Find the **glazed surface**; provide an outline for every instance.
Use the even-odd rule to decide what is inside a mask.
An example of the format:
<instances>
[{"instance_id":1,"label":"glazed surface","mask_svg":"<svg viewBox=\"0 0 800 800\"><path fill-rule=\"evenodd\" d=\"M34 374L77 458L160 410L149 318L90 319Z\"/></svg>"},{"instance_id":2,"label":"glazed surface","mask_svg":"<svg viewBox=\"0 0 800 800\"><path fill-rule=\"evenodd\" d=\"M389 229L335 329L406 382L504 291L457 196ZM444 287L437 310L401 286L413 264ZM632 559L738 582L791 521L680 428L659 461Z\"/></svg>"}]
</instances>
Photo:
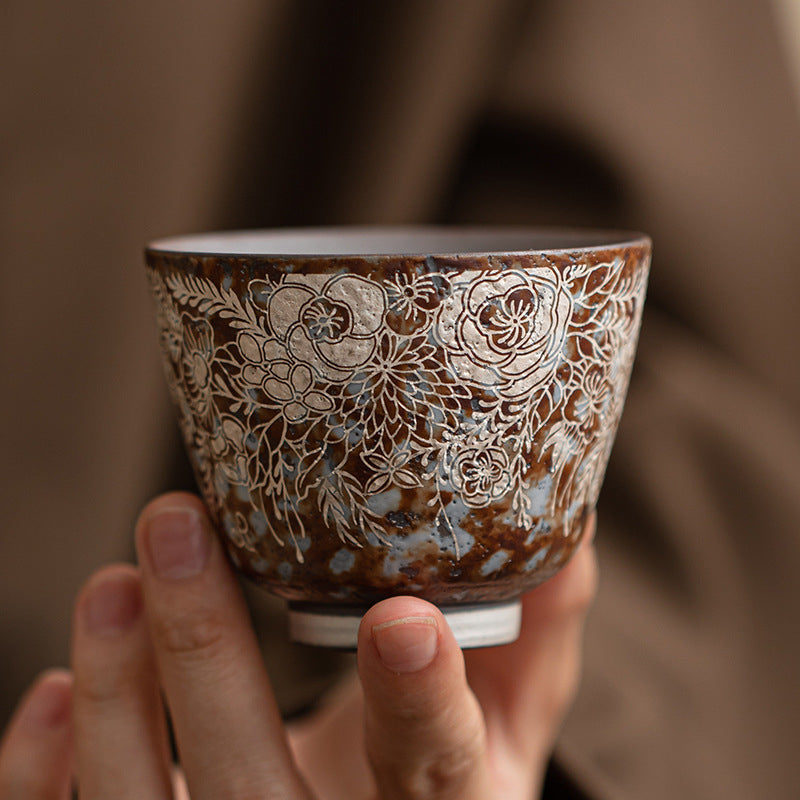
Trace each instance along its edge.
<instances>
[{"instance_id":1,"label":"glazed surface","mask_svg":"<svg viewBox=\"0 0 800 800\"><path fill-rule=\"evenodd\" d=\"M642 243L587 251L454 257L235 257L148 252L149 276L157 307L167 379L201 489L236 565L247 575L289 600L359 606L399 592L416 594L441 604L502 601L540 583L564 565L577 544L586 513L596 502L621 413L635 351L649 265L649 247Z\"/></svg>"}]
</instances>

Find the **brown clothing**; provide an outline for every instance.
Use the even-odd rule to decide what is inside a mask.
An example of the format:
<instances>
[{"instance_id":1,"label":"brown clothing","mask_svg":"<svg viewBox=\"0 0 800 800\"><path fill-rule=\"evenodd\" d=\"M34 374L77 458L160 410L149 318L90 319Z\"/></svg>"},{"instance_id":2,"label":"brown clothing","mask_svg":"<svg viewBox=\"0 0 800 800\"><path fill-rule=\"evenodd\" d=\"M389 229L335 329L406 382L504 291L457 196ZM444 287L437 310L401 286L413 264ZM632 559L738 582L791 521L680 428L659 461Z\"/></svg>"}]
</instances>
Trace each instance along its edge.
<instances>
[{"instance_id":1,"label":"brown clothing","mask_svg":"<svg viewBox=\"0 0 800 800\"><path fill-rule=\"evenodd\" d=\"M4 288L2 305L3 531L0 541L0 672L4 710L40 667L66 661L70 603L81 582L101 563L130 556L131 520L146 497L167 484L176 438L161 379L139 251L153 236L213 228L363 222L470 222L613 226L642 229L655 239L653 270L637 368L600 504L601 589L588 626L583 688L559 741L555 759L589 798L792 798L800 781L796 744L800 739L798 596L795 574L800 571L800 368L797 299L800 295L800 113L780 32L767 4L760 2L518 0L385 3L196 2L187 7L128 0L74 5L11 0L0 26L0 87L4 119L0 166L0 217ZM321 674L306 652L284 647L293 668L270 663L287 709L303 704ZM310 682L297 681L297 665L303 658ZM264 633L276 643L285 635L272 627Z\"/></svg>"}]
</instances>

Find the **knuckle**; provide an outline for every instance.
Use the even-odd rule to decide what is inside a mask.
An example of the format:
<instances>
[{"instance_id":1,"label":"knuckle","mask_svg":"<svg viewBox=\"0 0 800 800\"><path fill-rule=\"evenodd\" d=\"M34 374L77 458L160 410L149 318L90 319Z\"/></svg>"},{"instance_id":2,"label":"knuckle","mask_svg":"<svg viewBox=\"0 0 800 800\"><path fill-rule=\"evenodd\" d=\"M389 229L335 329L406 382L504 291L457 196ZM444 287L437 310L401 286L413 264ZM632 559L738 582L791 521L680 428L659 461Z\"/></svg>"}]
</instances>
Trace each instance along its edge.
<instances>
[{"instance_id":1,"label":"knuckle","mask_svg":"<svg viewBox=\"0 0 800 800\"><path fill-rule=\"evenodd\" d=\"M228 627L219 613L207 608L197 608L163 615L153 620L152 627L155 646L167 655L178 659L191 661L213 659L225 649Z\"/></svg>"},{"instance_id":2,"label":"knuckle","mask_svg":"<svg viewBox=\"0 0 800 800\"><path fill-rule=\"evenodd\" d=\"M469 742L463 742L452 749L438 752L435 759L427 764L422 774L427 792L421 795L425 797L438 796L445 790L465 785L473 773L476 761L483 749L483 740L476 740Z\"/></svg>"},{"instance_id":3,"label":"knuckle","mask_svg":"<svg viewBox=\"0 0 800 800\"><path fill-rule=\"evenodd\" d=\"M456 737L449 733L450 742L443 743L440 736L434 735L435 742L424 737L409 737L411 748L398 747L397 739L386 748L377 749L368 746L368 755L375 775L383 786L391 786L401 796L409 799L439 797L462 797L473 779L476 768L485 754L486 736L483 726L470 726L461 730Z\"/></svg>"},{"instance_id":4,"label":"knuckle","mask_svg":"<svg viewBox=\"0 0 800 800\"><path fill-rule=\"evenodd\" d=\"M115 705L136 694L146 674L146 658L143 653L118 650L105 653L103 658L98 658L96 653L78 647L73 650L73 678L72 690L76 704L98 706Z\"/></svg>"},{"instance_id":5,"label":"knuckle","mask_svg":"<svg viewBox=\"0 0 800 800\"><path fill-rule=\"evenodd\" d=\"M136 692L137 680L138 676L134 674L128 669L107 666L103 669L77 670L74 685L76 703L95 706L103 706L117 704L124 698Z\"/></svg>"},{"instance_id":6,"label":"knuckle","mask_svg":"<svg viewBox=\"0 0 800 800\"><path fill-rule=\"evenodd\" d=\"M384 770L384 777L387 783L401 790L401 796L411 798L460 797L471 779L475 760L462 751L454 750L452 751L437 751L435 758L426 757L425 761L414 766L408 764L396 765L388 771Z\"/></svg>"}]
</instances>

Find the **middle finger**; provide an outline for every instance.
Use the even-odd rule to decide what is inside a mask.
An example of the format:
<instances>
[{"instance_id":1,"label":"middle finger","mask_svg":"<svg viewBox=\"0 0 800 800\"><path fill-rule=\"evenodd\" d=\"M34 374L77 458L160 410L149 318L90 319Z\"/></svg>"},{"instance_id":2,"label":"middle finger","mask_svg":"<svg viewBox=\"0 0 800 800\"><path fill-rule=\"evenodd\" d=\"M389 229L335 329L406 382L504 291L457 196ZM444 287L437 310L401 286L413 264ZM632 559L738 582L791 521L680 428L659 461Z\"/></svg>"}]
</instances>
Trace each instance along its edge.
<instances>
[{"instance_id":1,"label":"middle finger","mask_svg":"<svg viewBox=\"0 0 800 800\"><path fill-rule=\"evenodd\" d=\"M82 591L76 604L72 643L72 661L74 676L74 713L77 768L81 797L85 800L100 798L170 798L171 791L165 723L147 631L141 611L141 590L137 571L129 565L116 565L102 570L92 577Z\"/></svg>"}]
</instances>

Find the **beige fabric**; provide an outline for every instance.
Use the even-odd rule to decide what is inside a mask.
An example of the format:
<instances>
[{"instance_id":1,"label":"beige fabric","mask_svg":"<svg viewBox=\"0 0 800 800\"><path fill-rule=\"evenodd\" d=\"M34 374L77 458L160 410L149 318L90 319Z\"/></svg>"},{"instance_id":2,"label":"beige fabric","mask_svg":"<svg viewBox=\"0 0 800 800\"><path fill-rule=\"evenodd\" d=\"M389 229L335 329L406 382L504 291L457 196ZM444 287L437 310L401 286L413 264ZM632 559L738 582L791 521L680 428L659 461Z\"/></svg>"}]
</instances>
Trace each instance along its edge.
<instances>
[{"instance_id":1,"label":"beige fabric","mask_svg":"<svg viewBox=\"0 0 800 800\"><path fill-rule=\"evenodd\" d=\"M151 236L213 226L218 214L219 197L235 152L250 65L257 47L269 46L278 5L268 14L260 2L194 3L190 19L184 7L126 1L115 3L12 2L5 4L0 33L2 140L0 147L0 233L3 287L0 322L3 440L2 501L3 531L0 537L0 659L4 710L37 668L66 659L72 597L94 568L111 560L130 557L132 521L143 500L164 483L174 434L163 389L140 251Z\"/></svg>"},{"instance_id":2,"label":"beige fabric","mask_svg":"<svg viewBox=\"0 0 800 800\"><path fill-rule=\"evenodd\" d=\"M800 125L783 40L769 4L759 2L575 0L293 4L202 0L185 7L130 0L69 6L12 1L0 32L3 126L0 209L4 288L2 304L3 532L0 538L0 666L6 706L39 667L65 661L69 604L80 582L100 563L129 555L131 518L146 495L165 483L175 439L161 384L138 251L151 236L216 227L338 222L436 221L614 225L644 229L656 240L653 273L640 357L600 508L601 592L588 629L584 687L558 746L558 760L591 798L792 798L800 781L794 746L800 736L797 572L800 568L800 370L796 299L800 294ZM265 647L287 707L298 707L319 687L319 656L284 645L281 627L265 627ZM270 615L273 605L256 600L258 618Z\"/></svg>"}]
</instances>

